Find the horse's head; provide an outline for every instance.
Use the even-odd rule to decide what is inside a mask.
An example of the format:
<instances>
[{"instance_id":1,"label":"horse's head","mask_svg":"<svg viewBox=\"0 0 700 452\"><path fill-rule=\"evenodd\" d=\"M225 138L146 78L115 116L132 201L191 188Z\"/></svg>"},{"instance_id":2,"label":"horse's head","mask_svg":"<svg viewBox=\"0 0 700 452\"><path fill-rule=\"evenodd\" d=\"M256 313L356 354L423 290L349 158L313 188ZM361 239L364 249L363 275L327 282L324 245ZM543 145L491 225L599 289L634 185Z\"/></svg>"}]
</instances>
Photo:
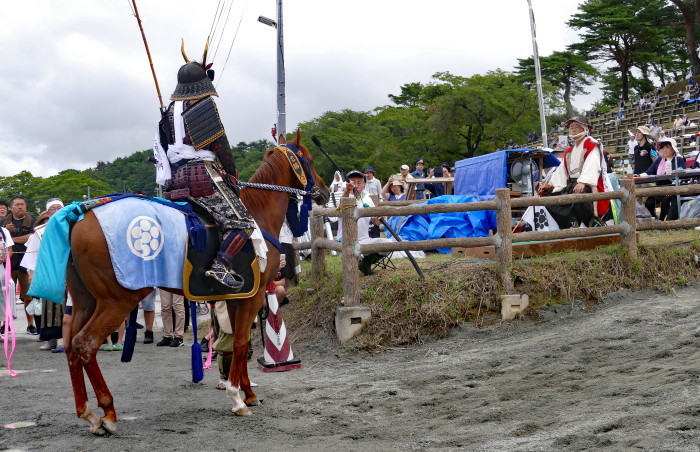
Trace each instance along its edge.
<instances>
[{"instance_id":1,"label":"horse's head","mask_svg":"<svg viewBox=\"0 0 700 452\"><path fill-rule=\"evenodd\" d=\"M330 198L330 192L320 176L315 169L312 155L306 147L301 142L301 134L298 129L294 141L289 142L285 140L283 135L279 135L279 145L293 152L299 160L300 167L290 159L290 169L294 174L292 178L292 188L310 189L312 198L318 205L325 205ZM266 160L272 153L278 152L278 147L267 151L264 159ZM307 182L305 186L303 182L304 177Z\"/></svg>"}]
</instances>

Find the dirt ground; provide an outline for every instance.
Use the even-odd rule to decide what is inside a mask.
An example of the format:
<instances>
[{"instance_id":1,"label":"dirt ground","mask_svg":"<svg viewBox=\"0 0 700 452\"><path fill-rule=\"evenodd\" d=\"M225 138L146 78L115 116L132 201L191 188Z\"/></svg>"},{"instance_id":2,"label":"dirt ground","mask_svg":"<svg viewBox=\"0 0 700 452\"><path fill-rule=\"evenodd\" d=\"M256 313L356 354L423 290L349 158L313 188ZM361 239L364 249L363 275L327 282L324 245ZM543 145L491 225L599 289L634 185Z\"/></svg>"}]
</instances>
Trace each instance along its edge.
<instances>
[{"instance_id":1,"label":"dirt ground","mask_svg":"<svg viewBox=\"0 0 700 452\"><path fill-rule=\"evenodd\" d=\"M592 310L575 303L546 308L539 320L504 323L481 330L465 324L448 337L408 349L392 350L373 356L349 354L322 336L313 344L292 346L303 362L302 370L264 374L251 362L251 375L263 404L253 408L254 416L239 419L230 412L231 404L224 392L214 389L218 372L209 369L202 383L190 383L189 346L175 349L138 344L133 363L120 364L118 352L100 352L98 358L112 391L120 419L117 437L99 438L89 434L87 424L75 417L65 356L39 350L35 337L20 333L13 368L23 371L16 379L8 376L4 364L0 370L0 425L28 420L37 425L19 429L0 428L0 450L89 450L112 451L153 450L437 450L537 450L658 450L699 451L700 445L700 284L667 295L623 292L613 294ZM90 391L93 410L96 402Z\"/></svg>"}]
</instances>

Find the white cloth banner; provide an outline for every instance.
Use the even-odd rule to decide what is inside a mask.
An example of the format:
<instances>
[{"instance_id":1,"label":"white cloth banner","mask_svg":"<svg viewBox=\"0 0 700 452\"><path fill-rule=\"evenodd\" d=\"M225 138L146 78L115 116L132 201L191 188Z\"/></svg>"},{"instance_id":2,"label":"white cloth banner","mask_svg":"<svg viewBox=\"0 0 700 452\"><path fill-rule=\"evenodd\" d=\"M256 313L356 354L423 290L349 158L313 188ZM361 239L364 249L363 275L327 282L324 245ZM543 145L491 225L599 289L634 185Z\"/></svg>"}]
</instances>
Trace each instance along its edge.
<instances>
[{"instance_id":1,"label":"white cloth banner","mask_svg":"<svg viewBox=\"0 0 700 452\"><path fill-rule=\"evenodd\" d=\"M523 215L522 220L531 226L534 231L545 231L558 230L560 229L557 223L546 208L542 206L529 206Z\"/></svg>"}]
</instances>

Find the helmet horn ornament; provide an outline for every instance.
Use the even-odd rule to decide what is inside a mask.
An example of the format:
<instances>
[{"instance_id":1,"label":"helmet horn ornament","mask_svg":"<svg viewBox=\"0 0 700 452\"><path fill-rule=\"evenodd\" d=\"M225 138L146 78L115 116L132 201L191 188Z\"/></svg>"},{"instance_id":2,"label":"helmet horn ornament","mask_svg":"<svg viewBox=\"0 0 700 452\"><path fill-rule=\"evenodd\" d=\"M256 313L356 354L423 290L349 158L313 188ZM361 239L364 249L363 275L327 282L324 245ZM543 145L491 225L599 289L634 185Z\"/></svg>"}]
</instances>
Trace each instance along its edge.
<instances>
[{"instance_id":1,"label":"helmet horn ornament","mask_svg":"<svg viewBox=\"0 0 700 452\"><path fill-rule=\"evenodd\" d=\"M202 61L202 66L206 68L206 61L208 50L210 39L210 37L208 37L206 42L205 47L203 54Z\"/></svg>"},{"instance_id":2,"label":"helmet horn ornament","mask_svg":"<svg viewBox=\"0 0 700 452\"><path fill-rule=\"evenodd\" d=\"M185 52L184 41L183 37L182 39L181 37L182 42L181 47L181 52L184 59L186 63L190 63L191 62L188 58ZM205 53L206 55L206 52Z\"/></svg>"}]
</instances>

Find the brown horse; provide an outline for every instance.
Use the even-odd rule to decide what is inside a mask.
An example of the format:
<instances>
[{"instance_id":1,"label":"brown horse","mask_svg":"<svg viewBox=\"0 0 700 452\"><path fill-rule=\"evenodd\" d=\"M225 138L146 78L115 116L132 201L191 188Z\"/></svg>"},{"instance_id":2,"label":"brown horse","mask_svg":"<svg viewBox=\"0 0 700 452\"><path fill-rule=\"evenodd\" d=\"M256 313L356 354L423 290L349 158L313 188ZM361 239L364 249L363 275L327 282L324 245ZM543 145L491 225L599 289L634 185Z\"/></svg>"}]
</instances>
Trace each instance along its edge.
<instances>
[{"instance_id":1,"label":"brown horse","mask_svg":"<svg viewBox=\"0 0 700 452\"><path fill-rule=\"evenodd\" d=\"M110 260L107 242L94 214L88 211L83 220L74 225L71 235L71 259L68 264L67 285L73 300L73 312L70 338L64 340L76 406L77 416L89 423L91 432L97 435L115 434L117 419L112 397L96 360L97 351L107 336L115 330L131 311L153 288L129 290L119 284ZM251 415L247 407L260 404L250 386L246 358L250 327L263 303L266 287L275 277L279 264L279 252L275 246L268 246L267 265L261 276L259 290L251 298L228 301L228 311L234 334L233 359L229 375L230 385L226 391L233 402L233 412L238 415ZM247 188L241 191L241 198L260 228L278 237L287 208L290 194L284 192ZM253 182L297 188L303 188L285 155L275 149L269 149L261 166L249 181ZM314 169L310 153L300 142L300 135L298 131L293 145L298 147L308 161L319 195L315 200L320 205L328 201L329 191ZM100 419L89 409L83 369L89 378L104 416ZM242 400L238 387L246 394ZM280 144L287 143L280 136Z\"/></svg>"}]
</instances>

